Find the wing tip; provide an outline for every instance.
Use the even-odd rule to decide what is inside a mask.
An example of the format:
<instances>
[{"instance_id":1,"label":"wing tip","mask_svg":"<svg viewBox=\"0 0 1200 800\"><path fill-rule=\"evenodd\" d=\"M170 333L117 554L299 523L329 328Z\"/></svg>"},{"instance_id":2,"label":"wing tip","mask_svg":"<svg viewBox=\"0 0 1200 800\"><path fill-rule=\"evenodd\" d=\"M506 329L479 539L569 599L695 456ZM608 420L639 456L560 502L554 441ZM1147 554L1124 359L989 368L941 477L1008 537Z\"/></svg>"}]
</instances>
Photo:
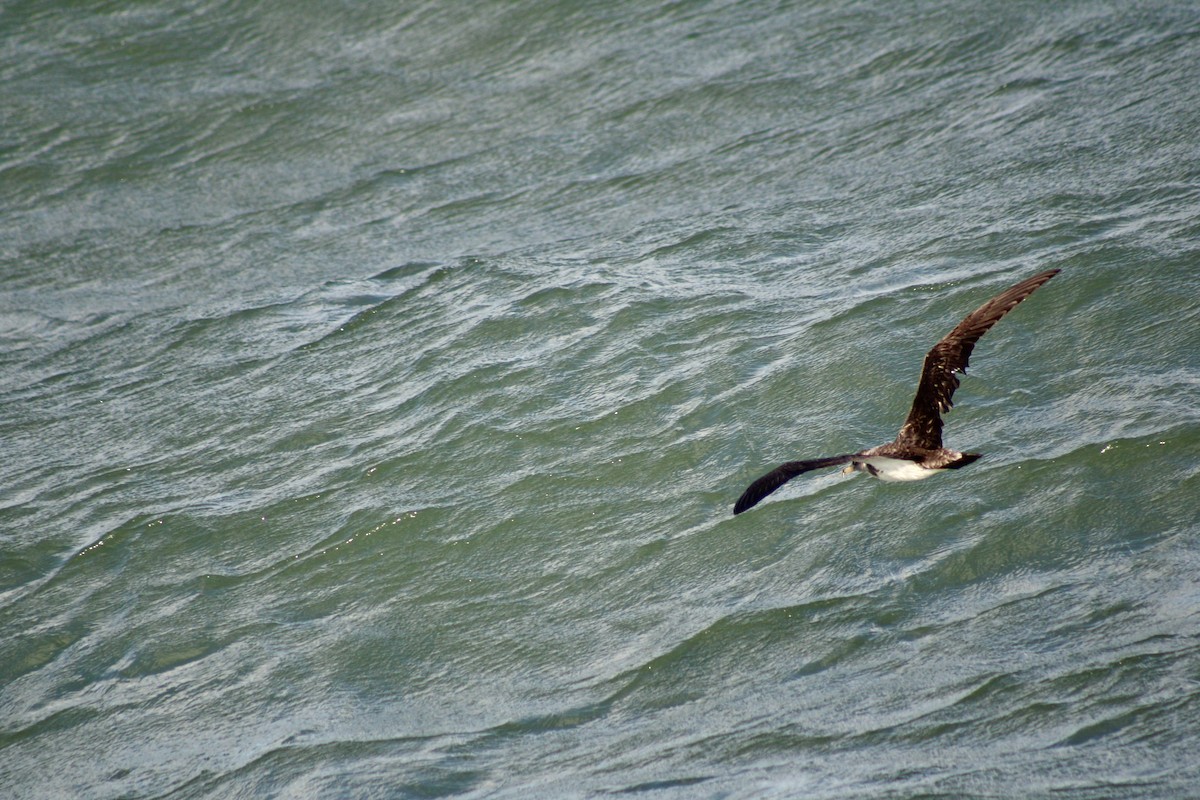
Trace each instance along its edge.
<instances>
[{"instance_id":1,"label":"wing tip","mask_svg":"<svg viewBox=\"0 0 1200 800\"><path fill-rule=\"evenodd\" d=\"M744 512L755 506L761 498L753 498L747 497L748 493L744 493L735 503L732 513L735 516Z\"/></svg>"}]
</instances>

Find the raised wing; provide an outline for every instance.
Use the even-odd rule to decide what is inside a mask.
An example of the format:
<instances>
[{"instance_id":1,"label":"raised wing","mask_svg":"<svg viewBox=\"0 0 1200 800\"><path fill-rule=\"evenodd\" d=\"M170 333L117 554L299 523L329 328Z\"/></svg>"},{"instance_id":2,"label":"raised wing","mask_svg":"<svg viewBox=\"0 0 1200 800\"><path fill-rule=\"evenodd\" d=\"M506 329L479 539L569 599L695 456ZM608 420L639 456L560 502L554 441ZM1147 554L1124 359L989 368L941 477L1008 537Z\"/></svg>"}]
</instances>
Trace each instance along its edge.
<instances>
[{"instance_id":1,"label":"raised wing","mask_svg":"<svg viewBox=\"0 0 1200 800\"><path fill-rule=\"evenodd\" d=\"M952 394L960 384L955 372L965 373L972 350L979 338L1018 304L1058 273L1059 269L1052 269L1024 280L996 296L971 313L929 351L925 358L918 387L910 412L896 439L896 443L936 450L942 446L942 425L941 414L952 409Z\"/></svg>"},{"instance_id":2,"label":"raised wing","mask_svg":"<svg viewBox=\"0 0 1200 800\"><path fill-rule=\"evenodd\" d=\"M848 454L811 460L786 462L751 483L735 504L733 511L735 515L747 510L755 505L795 476L815 469L849 463L858 454Z\"/></svg>"}]
</instances>

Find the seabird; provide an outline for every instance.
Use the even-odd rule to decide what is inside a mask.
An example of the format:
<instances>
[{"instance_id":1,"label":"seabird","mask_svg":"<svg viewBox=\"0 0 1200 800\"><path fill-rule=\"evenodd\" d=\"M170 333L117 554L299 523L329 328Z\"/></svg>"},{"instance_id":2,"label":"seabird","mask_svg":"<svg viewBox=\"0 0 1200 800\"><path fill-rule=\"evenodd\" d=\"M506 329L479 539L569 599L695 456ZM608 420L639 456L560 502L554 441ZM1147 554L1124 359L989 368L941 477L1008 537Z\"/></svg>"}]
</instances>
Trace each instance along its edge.
<instances>
[{"instance_id":1,"label":"seabird","mask_svg":"<svg viewBox=\"0 0 1200 800\"><path fill-rule=\"evenodd\" d=\"M963 453L942 446L942 414L953 407L951 398L960 381L954 372L965 373L970 355L979 338L1017 305L1058 273L1059 269L1052 269L1029 278L1002 292L968 315L930 350L925 358L916 394L907 418L894 441L855 453L808 460L786 462L751 483L735 504L733 513L738 514L749 509L794 477L815 469L846 464L843 475L862 470L884 481L911 481L924 479L941 470L961 468L981 457L980 453Z\"/></svg>"}]
</instances>

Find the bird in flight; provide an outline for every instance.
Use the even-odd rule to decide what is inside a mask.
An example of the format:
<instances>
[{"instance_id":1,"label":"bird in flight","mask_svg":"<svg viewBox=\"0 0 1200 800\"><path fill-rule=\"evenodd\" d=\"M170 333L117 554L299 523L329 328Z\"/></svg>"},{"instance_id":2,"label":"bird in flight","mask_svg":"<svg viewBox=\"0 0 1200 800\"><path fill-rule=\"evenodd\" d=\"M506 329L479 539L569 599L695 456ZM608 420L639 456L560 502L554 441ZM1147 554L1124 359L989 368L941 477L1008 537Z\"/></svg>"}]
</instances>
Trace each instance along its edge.
<instances>
[{"instance_id":1,"label":"bird in flight","mask_svg":"<svg viewBox=\"0 0 1200 800\"><path fill-rule=\"evenodd\" d=\"M751 483L737 501L732 512L736 515L748 510L796 476L815 469L846 464L844 475L856 471L866 472L884 481L911 481L924 479L941 470L961 468L981 457L980 453L963 453L942 446L942 414L952 408L952 395L960 382L955 372L965 373L970 355L977 341L1008 312L1058 273L1059 269L1052 269L1026 279L999 294L968 315L930 350L925 358L916 394L907 418L894 441L855 453L784 463Z\"/></svg>"}]
</instances>

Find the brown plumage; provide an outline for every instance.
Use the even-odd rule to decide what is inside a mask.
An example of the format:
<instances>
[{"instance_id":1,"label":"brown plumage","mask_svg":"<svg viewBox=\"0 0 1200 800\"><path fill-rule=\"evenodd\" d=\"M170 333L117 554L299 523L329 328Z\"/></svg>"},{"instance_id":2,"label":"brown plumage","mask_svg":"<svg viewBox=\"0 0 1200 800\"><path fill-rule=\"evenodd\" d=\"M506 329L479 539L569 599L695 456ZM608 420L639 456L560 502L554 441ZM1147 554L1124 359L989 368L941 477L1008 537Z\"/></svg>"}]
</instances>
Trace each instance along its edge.
<instances>
[{"instance_id":1,"label":"brown plumage","mask_svg":"<svg viewBox=\"0 0 1200 800\"><path fill-rule=\"evenodd\" d=\"M952 396L959 383L956 373L965 373L972 350L982 335L1017 305L1060 271L1054 268L1029 278L999 294L968 315L930 350L925 358L917 390L909 414L894 441L877 447L855 453L810 460L786 462L751 483L735 504L734 515L750 508L795 476L814 469L843 464L851 464L847 470L863 471L887 481L907 481L923 479L942 469L957 469L978 459L981 454L960 452L942 447L942 414L953 408Z\"/></svg>"}]
</instances>

